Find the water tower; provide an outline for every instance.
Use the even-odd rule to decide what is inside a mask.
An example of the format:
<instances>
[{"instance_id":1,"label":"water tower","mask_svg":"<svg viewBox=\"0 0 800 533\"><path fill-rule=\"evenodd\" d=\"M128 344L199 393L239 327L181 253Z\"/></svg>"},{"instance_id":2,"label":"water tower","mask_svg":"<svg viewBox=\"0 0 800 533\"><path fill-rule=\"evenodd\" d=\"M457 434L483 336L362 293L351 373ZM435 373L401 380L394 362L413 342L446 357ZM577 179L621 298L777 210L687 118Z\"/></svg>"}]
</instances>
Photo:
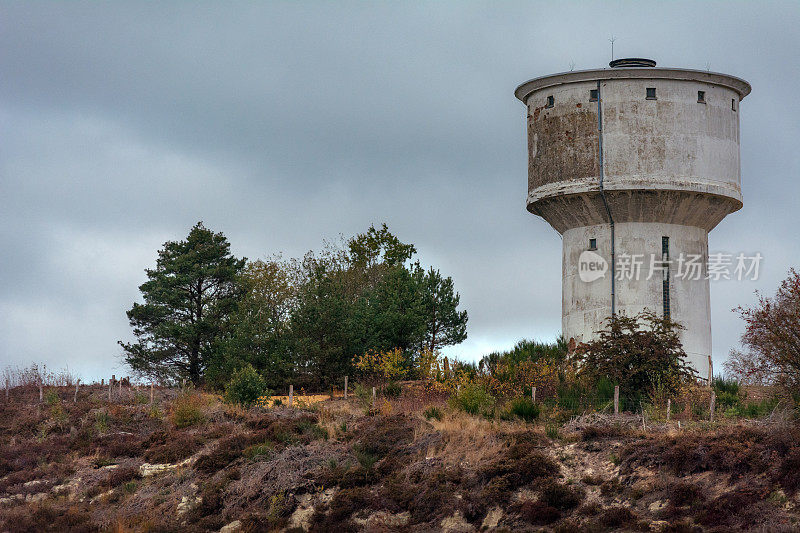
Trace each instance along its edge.
<instances>
[{"instance_id":1,"label":"water tower","mask_svg":"<svg viewBox=\"0 0 800 533\"><path fill-rule=\"evenodd\" d=\"M529 165L527 210L545 219L562 237L562 330L565 338L579 343L591 339L613 312L631 316L645 309L668 316L686 327L680 336L689 361L703 378L709 375L711 360L710 291L708 278L708 234L725 216L742 208L739 143L739 103L752 89L746 81L729 75L705 71L656 67L655 61L635 58L611 61L609 69L574 71L540 77L521 84L514 93L527 107Z\"/></svg>"}]
</instances>

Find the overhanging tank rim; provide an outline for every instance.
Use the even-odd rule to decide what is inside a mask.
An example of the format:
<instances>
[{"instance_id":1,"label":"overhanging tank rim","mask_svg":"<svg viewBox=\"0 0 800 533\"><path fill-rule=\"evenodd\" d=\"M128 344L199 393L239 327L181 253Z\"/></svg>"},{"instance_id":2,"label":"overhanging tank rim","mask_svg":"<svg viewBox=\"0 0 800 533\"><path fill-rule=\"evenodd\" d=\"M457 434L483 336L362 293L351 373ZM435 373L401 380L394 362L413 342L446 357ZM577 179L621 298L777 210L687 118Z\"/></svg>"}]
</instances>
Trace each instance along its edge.
<instances>
[{"instance_id":1,"label":"overhanging tank rim","mask_svg":"<svg viewBox=\"0 0 800 533\"><path fill-rule=\"evenodd\" d=\"M648 67L628 67L624 68L609 68L562 72L539 77L527 81L521 84L516 88L514 93L517 98L524 103L529 95L533 92L544 88L573 83L601 80L626 79L667 79L693 81L719 85L732 89L739 94L740 100L745 98L751 91L751 85L743 79L730 75L722 73L691 69Z\"/></svg>"}]
</instances>

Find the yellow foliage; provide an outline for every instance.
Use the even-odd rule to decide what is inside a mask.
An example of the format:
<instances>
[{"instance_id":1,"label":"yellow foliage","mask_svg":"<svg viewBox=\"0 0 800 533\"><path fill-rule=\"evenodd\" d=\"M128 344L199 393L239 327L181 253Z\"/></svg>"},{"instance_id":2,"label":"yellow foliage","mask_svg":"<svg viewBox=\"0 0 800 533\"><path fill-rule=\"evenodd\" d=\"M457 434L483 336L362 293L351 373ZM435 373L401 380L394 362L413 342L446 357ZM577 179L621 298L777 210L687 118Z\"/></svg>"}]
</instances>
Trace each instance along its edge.
<instances>
[{"instance_id":1,"label":"yellow foliage","mask_svg":"<svg viewBox=\"0 0 800 533\"><path fill-rule=\"evenodd\" d=\"M369 351L359 356L353 358L354 367L367 375L377 379L394 380L402 376L404 357L401 348L395 348L391 350L381 352Z\"/></svg>"}]
</instances>

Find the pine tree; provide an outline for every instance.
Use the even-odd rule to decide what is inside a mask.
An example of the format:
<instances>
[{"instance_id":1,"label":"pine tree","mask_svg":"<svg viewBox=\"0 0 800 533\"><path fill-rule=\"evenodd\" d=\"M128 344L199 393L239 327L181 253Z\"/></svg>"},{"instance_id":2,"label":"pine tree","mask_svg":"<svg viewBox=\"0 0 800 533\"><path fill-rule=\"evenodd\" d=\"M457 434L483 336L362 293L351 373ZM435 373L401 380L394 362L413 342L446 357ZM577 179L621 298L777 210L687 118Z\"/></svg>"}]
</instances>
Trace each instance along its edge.
<instances>
[{"instance_id":1,"label":"pine tree","mask_svg":"<svg viewBox=\"0 0 800 533\"><path fill-rule=\"evenodd\" d=\"M434 351L443 346L457 344L463 342L467 336L466 327L468 319L467 311L458 311L460 296L454 289L452 277L443 278L438 270L434 270L432 266L424 275L420 286L423 314L426 325L425 344L428 349Z\"/></svg>"},{"instance_id":2,"label":"pine tree","mask_svg":"<svg viewBox=\"0 0 800 533\"><path fill-rule=\"evenodd\" d=\"M186 241L167 241L158 253L156 269L146 269L148 280L139 287L145 303L134 303L127 315L137 341L132 343L118 343L124 348L124 360L135 371L143 374L175 379L188 378L196 385L201 382L206 365L212 357L218 340L223 334L229 314L236 308L241 291L236 281L247 260L234 258L230 253L230 245L223 233L214 233L198 222L191 230Z\"/></svg>"}]
</instances>

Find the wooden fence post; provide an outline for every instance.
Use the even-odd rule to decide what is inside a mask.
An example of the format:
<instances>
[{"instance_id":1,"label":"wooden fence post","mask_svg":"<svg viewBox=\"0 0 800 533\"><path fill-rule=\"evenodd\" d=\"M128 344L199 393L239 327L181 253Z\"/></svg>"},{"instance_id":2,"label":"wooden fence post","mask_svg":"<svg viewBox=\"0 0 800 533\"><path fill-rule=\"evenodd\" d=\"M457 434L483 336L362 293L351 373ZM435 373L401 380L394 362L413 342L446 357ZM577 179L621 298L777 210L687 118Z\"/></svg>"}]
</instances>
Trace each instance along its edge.
<instances>
[{"instance_id":1,"label":"wooden fence post","mask_svg":"<svg viewBox=\"0 0 800 533\"><path fill-rule=\"evenodd\" d=\"M620 386L616 385L614 391L614 414L618 416L619 410L619 387Z\"/></svg>"},{"instance_id":2,"label":"wooden fence post","mask_svg":"<svg viewBox=\"0 0 800 533\"><path fill-rule=\"evenodd\" d=\"M533 385L531 389L532 397L532 402L536 403L536 389L538 389L534 386Z\"/></svg>"},{"instance_id":3,"label":"wooden fence post","mask_svg":"<svg viewBox=\"0 0 800 533\"><path fill-rule=\"evenodd\" d=\"M713 379L713 364L711 356L712 355L708 355L708 362L709 366L708 377L708 385L712 387Z\"/></svg>"},{"instance_id":4,"label":"wooden fence post","mask_svg":"<svg viewBox=\"0 0 800 533\"><path fill-rule=\"evenodd\" d=\"M376 388L374 387L372 387L372 400L373 406L376 400Z\"/></svg>"},{"instance_id":5,"label":"wooden fence post","mask_svg":"<svg viewBox=\"0 0 800 533\"><path fill-rule=\"evenodd\" d=\"M120 379L119 384L119 396L120 400L122 400L123 384L123 379Z\"/></svg>"},{"instance_id":6,"label":"wooden fence post","mask_svg":"<svg viewBox=\"0 0 800 533\"><path fill-rule=\"evenodd\" d=\"M43 400L43 386L41 380L38 382L39 398L39 399L40 404Z\"/></svg>"},{"instance_id":7,"label":"wooden fence post","mask_svg":"<svg viewBox=\"0 0 800 533\"><path fill-rule=\"evenodd\" d=\"M710 421L713 422L714 420L715 404L716 396L715 391L712 390L711 394L710 405Z\"/></svg>"},{"instance_id":8,"label":"wooden fence post","mask_svg":"<svg viewBox=\"0 0 800 533\"><path fill-rule=\"evenodd\" d=\"M344 398L346 401L348 394L348 376L345 376L344 379Z\"/></svg>"},{"instance_id":9,"label":"wooden fence post","mask_svg":"<svg viewBox=\"0 0 800 533\"><path fill-rule=\"evenodd\" d=\"M78 402L77 401L77 397L80 383L80 379L77 379L75 387L74 399L74 403Z\"/></svg>"},{"instance_id":10,"label":"wooden fence post","mask_svg":"<svg viewBox=\"0 0 800 533\"><path fill-rule=\"evenodd\" d=\"M669 422L671 413L671 399L668 398L667 403L667 409L666 418L667 422Z\"/></svg>"},{"instance_id":11,"label":"wooden fence post","mask_svg":"<svg viewBox=\"0 0 800 533\"><path fill-rule=\"evenodd\" d=\"M289 403L289 407L292 407L293 405L293 385L290 385L289 390L289 397L288 401Z\"/></svg>"},{"instance_id":12,"label":"wooden fence post","mask_svg":"<svg viewBox=\"0 0 800 533\"><path fill-rule=\"evenodd\" d=\"M108 401L111 402L112 400L112 383L113 377L112 375L112 380L109 381L108 386Z\"/></svg>"},{"instance_id":13,"label":"wooden fence post","mask_svg":"<svg viewBox=\"0 0 800 533\"><path fill-rule=\"evenodd\" d=\"M152 405L154 401L154 385L152 381L151 380L150 389L150 404Z\"/></svg>"}]
</instances>

